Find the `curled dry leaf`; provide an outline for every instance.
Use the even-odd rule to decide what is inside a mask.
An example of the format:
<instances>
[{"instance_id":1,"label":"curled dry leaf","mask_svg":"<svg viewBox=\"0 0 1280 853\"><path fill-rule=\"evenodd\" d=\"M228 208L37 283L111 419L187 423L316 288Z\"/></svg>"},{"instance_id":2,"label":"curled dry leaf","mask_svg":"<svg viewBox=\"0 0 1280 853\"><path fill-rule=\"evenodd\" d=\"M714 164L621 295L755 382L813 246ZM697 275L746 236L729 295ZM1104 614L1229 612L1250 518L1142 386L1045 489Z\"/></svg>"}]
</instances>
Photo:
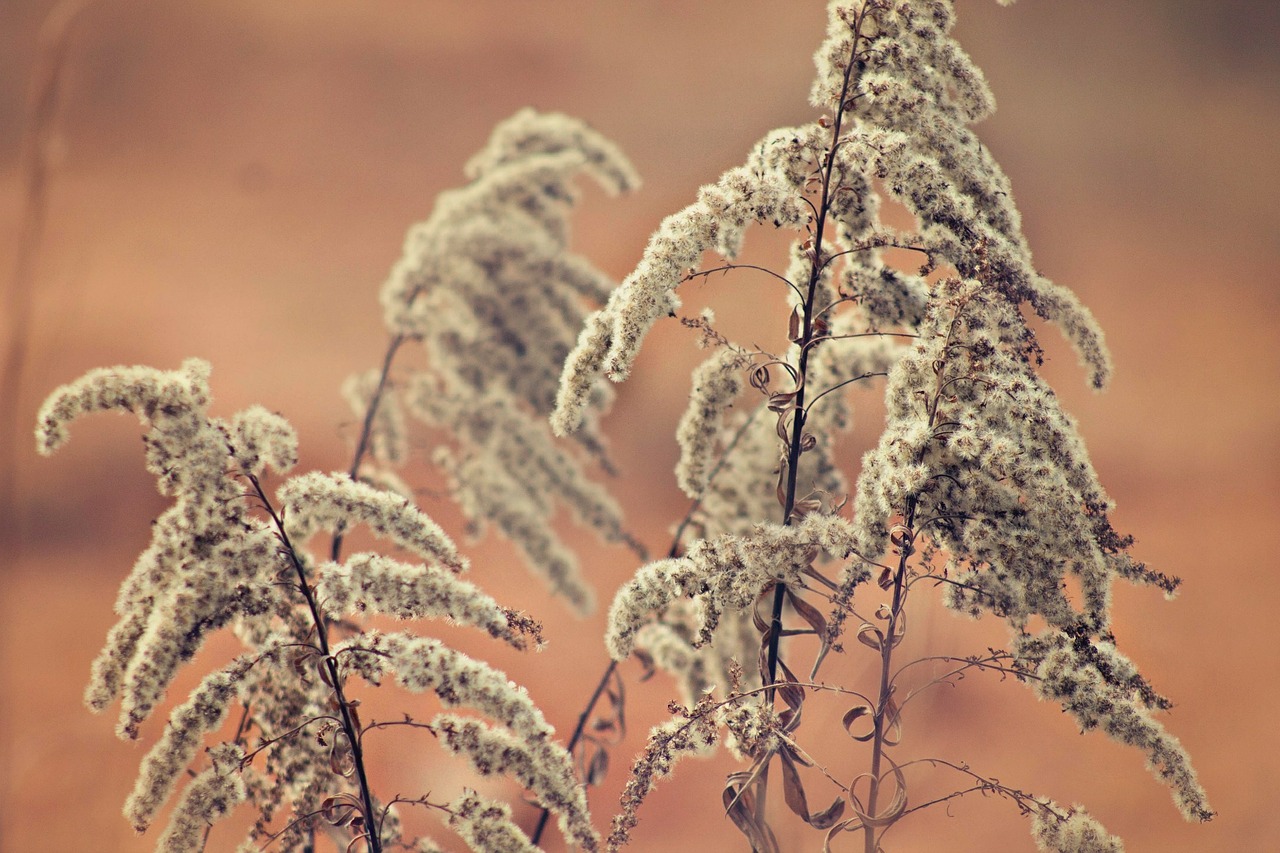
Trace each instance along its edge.
<instances>
[{"instance_id":1,"label":"curled dry leaf","mask_svg":"<svg viewBox=\"0 0 1280 853\"><path fill-rule=\"evenodd\" d=\"M788 588L787 593L787 599L800 617L806 621L819 639L821 644L810 674L810 680L814 679L822 662L829 650L830 643L827 634L827 622L824 616L813 606Z\"/></svg>"},{"instance_id":2,"label":"curled dry leaf","mask_svg":"<svg viewBox=\"0 0 1280 853\"><path fill-rule=\"evenodd\" d=\"M891 766L891 773L895 783L892 799L887 806L874 815L867 813L856 793L857 785L865 779L870 785L872 778L868 772L860 774L852 781L848 798L857 818L857 825L854 829L864 826L878 828L886 827L897 821L905 812L907 804L907 789L905 775L900 766L886 755L885 759ZM879 785L883 784L887 774L882 774L878 781Z\"/></svg>"},{"instance_id":3,"label":"curled dry leaf","mask_svg":"<svg viewBox=\"0 0 1280 853\"><path fill-rule=\"evenodd\" d=\"M883 650L884 634L880 629L869 623L862 623L857 632L856 637L859 642L877 651Z\"/></svg>"},{"instance_id":4,"label":"curled dry leaf","mask_svg":"<svg viewBox=\"0 0 1280 853\"><path fill-rule=\"evenodd\" d=\"M345 793L327 797L321 802L321 817L332 826L349 826L361 819L361 807L359 802L353 795Z\"/></svg>"},{"instance_id":5,"label":"curled dry leaf","mask_svg":"<svg viewBox=\"0 0 1280 853\"><path fill-rule=\"evenodd\" d=\"M355 772L356 768L354 754L350 741L345 732L336 732L330 749L329 760L330 769L336 774L349 779Z\"/></svg>"},{"instance_id":6,"label":"curled dry leaf","mask_svg":"<svg viewBox=\"0 0 1280 853\"><path fill-rule=\"evenodd\" d=\"M755 853L780 853L777 840L767 822L756 819L755 799L752 786L757 775L755 771L732 773L728 778L722 794L722 800L726 809L726 814L747 839Z\"/></svg>"},{"instance_id":7,"label":"curled dry leaf","mask_svg":"<svg viewBox=\"0 0 1280 853\"><path fill-rule=\"evenodd\" d=\"M874 728L863 734L855 734L850 728L858 721L865 717L870 718L873 714L872 710L867 704L860 704L849 709L842 718L842 723L847 733L854 739L860 742L868 742L874 735Z\"/></svg>"}]
</instances>

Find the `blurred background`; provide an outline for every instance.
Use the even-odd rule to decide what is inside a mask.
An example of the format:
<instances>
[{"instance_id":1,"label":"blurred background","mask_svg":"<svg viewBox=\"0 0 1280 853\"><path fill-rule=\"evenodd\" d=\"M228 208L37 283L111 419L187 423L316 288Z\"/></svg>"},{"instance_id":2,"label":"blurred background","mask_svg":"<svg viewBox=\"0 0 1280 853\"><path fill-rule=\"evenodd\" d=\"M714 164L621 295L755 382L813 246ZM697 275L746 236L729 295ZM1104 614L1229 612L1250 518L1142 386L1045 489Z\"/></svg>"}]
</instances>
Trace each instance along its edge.
<instances>
[{"instance_id":1,"label":"blurred background","mask_svg":"<svg viewBox=\"0 0 1280 853\"><path fill-rule=\"evenodd\" d=\"M200 1L97 0L79 14L68 37L45 224L24 305L11 289L26 201L19 154L46 0L0 2L0 252L6 284L5 335L20 321L25 362L15 406L16 444L0 448L14 499L3 520L0 568L0 851L144 851L155 837L137 837L119 814L144 747L114 739L112 715L92 716L79 701L89 664L112 621L114 593L164 506L143 468L135 421L100 417L76 424L72 443L52 460L36 459L28 436L38 404L52 388L98 366L144 363L171 370L189 355L211 360L217 416L259 402L288 416L302 437L302 470L345 468L354 426L337 388L347 374L376 365L386 344L376 295L409 224L424 217L495 123L526 104L583 117L623 147L646 181L640 193L615 201L588 187L576 218L575 247L619 278L631 269L655 224L732 166L767 129L811 119L807 96L825 3L548 0ZM1163 719L1189 750L1220 817L1207 826L1185 824L1136 751L1087 734L1020 685L979 676L931 692L908 716L902 757L939 756L1065 803L1082 802L1133 851L1254 851L1275 845L1280 586L1275 582L1280 486L1279 236L1280 6L1245 1L1142 0L1119 4L1024 1L1004 10L991 1L961 3L958 36L990 79L1000 110L979 131L1011 177L1038 265L1077 292L1106 329L1118 371L1109 392L1094 396L1060 336L1047 331L1048 372L1082 431L1139 559L1186 582L1175 602L1143 588L1115 590L1120 645L1177 707ZM663 327L652 339L608 422L623 476L614 484L638 534L657 552L686 506L672 484L673 434L697 355L689 332ZM468 545L479 584L546 622L550 647L524 659L475 640L472 647L527 685L560 731L568 733L605 662L598 617L579 623L526 576L503 543ZM684 763L642 810L634 850L738 851L745 845L722 815L719 787L734 765L724 757ZM885 840L892 851L1031 851L1026 825L1009 802L973 795L904 820ZM428 741L390 739L375 749L385 793L452 795L472 778ZM602 829L614 811L626 768L676 689L661 675L642 685L627 664L629 734L591 805ZM734 333L778 336L774 292L755 280L727 278L690 290L689 309L710 303ZM967 654L1004 641L1002 625L966 622L938 609L911 625L915 647ZM585 561L605 602L636 567L628 553L584 543ZM846 446L851 467L881 429L880 412L869 402ZM846 778L858 772L858 745L840 735L823 755ZM819 850L819 835L782 818L777 829L785 851ZM235 647L219 639L173 689L176 698ZM913 804L962 786L941 771L920 773ZM859 679L869 664L854 651L827 664L826 678ZM806 729L837 728L842 707L807 712ZM748 235L762 262L781 264L776 237ZM427 500L426 509L462 536L448 501ZM386 714L406 705L428 718L430 703L393 696ZM232 850L237 833L214 831L210 850ZM434 815L412 824L449 843Z\"/></svg>"}]
</instances>

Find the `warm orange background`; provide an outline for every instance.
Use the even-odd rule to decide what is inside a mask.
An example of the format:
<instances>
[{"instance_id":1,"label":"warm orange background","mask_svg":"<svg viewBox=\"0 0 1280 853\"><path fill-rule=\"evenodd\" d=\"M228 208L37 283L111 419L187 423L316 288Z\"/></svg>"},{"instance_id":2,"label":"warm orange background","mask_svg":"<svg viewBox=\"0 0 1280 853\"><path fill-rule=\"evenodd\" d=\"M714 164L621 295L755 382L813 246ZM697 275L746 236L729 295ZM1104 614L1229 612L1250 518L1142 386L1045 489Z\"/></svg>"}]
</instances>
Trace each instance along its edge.
<instances>
[{"instance_id":1,"label":"warm orange background","mask_svg":"<svg viewBox=\"0 0 1280 853\"><path fill-rule=\"evenodd\" d=\"M409 223L424 216L495 122L526 103L585 117L629 152L647 184L622 202L588 191L577 224L577 247L619 277L629 269L657 221L734 163L767 128L809 119L806 98L824 3L376 0L207 0L189 4L100 1L86 12L74 37L46 240L39 261L28 369L18 404L24 439L17 456L18 507L6 518L0 616L0 851L148 851L118 815L142 749L113 739L111 719L90 716L79 700L88 665L111 621L114 592L163 507L141 465L136 423L103 417L76 425L74 442L54 460L36 460L24 436L46 391L94 366L139 362L172 369L191 354L210 359L220 416L259 401L289 416L302 436L304 469L345 467L351 419L336 391L343 376L374 365L385 344L375 295ZM1077 731L1056 709L1036 703L1024 687L979 676L933 694L909 715L904 755L940 755L1064 802L1083 802L1134 851L1264 851L1277 845L1277 584L1274 578L1280 483L1277 466L1280 164L1280 16L1269 3L1154 0L1116 4L1024 1L1007 10L988 2L963 3L960 37L990 78L1001 108L982 133L1012 178L1038 264L1091 305L1108 333L1119 373L1108 394L1092 396L1060 338L1046 333L1051 372L1119 506L1117 526L1138 536L1137 556L1187 582L1172 604L1149 590L1117 589L1117 631L1124 647L1177 706L1165 721L1190 750L1220 816L1211 826L1186 826L1134 751ZM617 487L643 538L658 550L683 507L671 483L672 434L692 357L688 334L656 335L609 422L625 475ZM598 617L583 627L540 593L501 545L471 547L477 579L505 602L529 608L549 625L550 648L526 660L474 644L527 685L565 732L603 663ZM48 0L5 0L0 6L0 256L7 276L22 204L16 155L37 30ZM686 763L643 811L634 850L742 850L718 806L725 759ZM905 822L886 838L892 851L1030 851L1025 825L1008 803L972 797ZM430 745L410 738L379 749L385 790L448 796L469 778ZM662 677L631 690L632 737L615 752L612 778L591 800L601 828L614 810L623 770L672 691ZM943 613L913 621L913 641L962 654L1002 640L1001 626L968 624ZM769 298L754 281L727 279L705 287L689 303L719 305L726 322L745 329ZM635 566L623 552L595 550L587 558L605 599ZM853 742L836 740L824 758L847 777L858 772ZM818 838L781 821L786 851L817 850ZM856 682L868 665L853 652L824 671ZM854 461L878 430L872 410L847 445ZM939 771L912 790L917 803L954 783ZM838 721L840 708L814 708L808 732ZM438 500L428 507L457 531L456 517ZM232 645L216 643L198 663L226 657ZM231 849L230 834L215 834L212 849Z\"/></svg>"}]
</instances>

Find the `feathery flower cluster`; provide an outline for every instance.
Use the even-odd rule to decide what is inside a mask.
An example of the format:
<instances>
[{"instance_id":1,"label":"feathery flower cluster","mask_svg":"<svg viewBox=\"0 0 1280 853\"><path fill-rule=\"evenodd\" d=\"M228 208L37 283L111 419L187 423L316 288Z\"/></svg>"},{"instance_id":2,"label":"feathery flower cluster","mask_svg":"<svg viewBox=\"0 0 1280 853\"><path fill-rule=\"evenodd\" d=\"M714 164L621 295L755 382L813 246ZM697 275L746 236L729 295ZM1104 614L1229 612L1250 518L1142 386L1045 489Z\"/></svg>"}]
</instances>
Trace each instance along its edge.
<instances>
[{"instance_id":1,"label":"feathery flower cluster","mask_svg":"<svg viewBox=\"0 0 1280 853\"><path fill-rule=\"evenodd\" d=\"M512 612L504 608L473 584L437 567L407 564L376 553L351 554L342 564L326 563L317 568L316 585L323 595L322 604L329 619L339 619L345 616L371 612L389 615L399 619L445 618L459 624L476 627L519 648L525 647L522 625Z\"/></svg>"},{"instance_id":2,"label":"feathery flower cluster","mask_svg":"<svg viewBox=\"0 0 1280 853\"><path fill-rule=\"evenodd\" d=\"M237 698L246 674L261 658L256 654L244 654L226 666L206 676L191 693L186 702L174 709L160 739L155 743L142 762L134 788L123 810L137 832L147 831L157 812L170 796L177 781L185 772L195 757L205 735L220 728L225 720L231 703Z\"/></svg>"},{"instance_id":3,"label":"feathery flower cluster","mask_svg":"<svg viewBox=\"0 0 1280 853\"><path fill-rule=\"evenodd\" d=\"M638 823L636 812L659 780L671 775L676 761L691 755L705 755L713 749L719 737L714 714L710 712L711 698L704 696L697 705L682 710L677 717L652 729L645 750L635 762L621 798L622 811L614 817L612 830L607 840L608 850L612 853L630 842L630 832Z\"/></svg>"},{"instance_id":4,"label":"feathery flower cluster","mask_svg":"<svg viewBox=\"0 0 1280 853\"><path fill-rule=\"evenodd\" d=\"M1124 848L1120 839L1110 834L1080 806L1073 806L1065 820L1061 820L1056 816L1060 809L1050 803L1047 810L1035 812L1032 823L1032 834L1038 848L1045 853L1123 853Z\"/></svg>"},{"instance_id":5,"label":"feathery flower cluster","mask_svg":"<svg viewBox=\"0 0 1280 853\"><path fill-rule=\"evenodd\" d=\"M267 614L280 596L273 576L281 568L274 536L265 524L251 517L239 476L258 473L267 463L285 470L296 458L296 439L284 419L258 407L242 412L231 425L207 416L209 364L193 358L173 373L146 367L120 367L95 370L52 393L38 415L38 451L49 455L67 440L67 425L79 416L96 411L131 411L150 426L144 438L148 470L157 475L160 493L174 497L174 505L154 522L151 542L120 589L115 610L120 617L95 663L85 702L100 712L117 696L121 697L120 735L136 739L140 726L163 696L178 667L197 652L208 635L237 617Z\"/></svg>"},{"instance_id":6,"label":"feathery flower cluster","mask_svg":"<svg viewBox=\"0 0 1280 853\"><path fill-rule=\"evenodd\" d=\"M147 464L176 503L155 523L153 541L122 588L117 608L121 616L95 666L87 701L98 710L122 696L121 734L133 738L177 672L210 632L229 625L250 650L207 676L171 714L164 731L144 759L124 813L136 829L145 832L197 757L205 736L219 729L236 701L247 710L234 741L208 750L210 766L188 783L158 844L165 851L200 850L207 826L246 799L259 811L249 841L292 851L306 848L314 816L338 814L323 804L351 795L350 734L333 730L334 706L354 708L340 697L329 669L338 661L374 681L383 670L395 671L404 687L433 691L449 704L466 703L508 726L524 764L513 771L561 816L563 826L584 847L596 842L568 753L551 741L552 730L525 692L492 668L428 639L360 632L327 654L315 634L348 614L382 613L404 619L443 618L476 627L520 649L539 636L536 623L504 607L458 576L468 565L438 525L401 496L340 475L309 473L286 480L278 490L278 513L256 479L267 465L284 470L296 458L296 438L285 420L256 406L227 423L209 417L208 364L193 359L175 373L140 367L97 370L53 393L41 411L37 436L43 453L66 441L68 422L85 413L104 410L132 411L147 423ZM301 547L317 530L345 531L359 523L428 562L419 566L369 552L318 565ZM450 813L467 838L487 837L497 818L469 806ZM249 767L240 739L251 727L261 734L259 769ZM485 755L494 736L485 733L469 757L485 772L496 771ZM394 814L378 812L384 840L400 842ZM281 831L270 826L285 807L295 818Z\"/></svg>"},{"instance_id":7,"label":"feathery flower cluster","mask_svg":"<svg viewBox=\"0 0 1280 853\"><path fill-rule=\"evenodd\" d=\"M546 740L527 741L508 729L492 727L479 720L450 714L441 714L433 721L443 745L452 752L465 756L480 775L503 774L513 776L531 791L539 805L557 815L558 826L567 839L587 851L598 851L599 840L589 818L584 790L574 775L572 759L564 749Z\"/></svg>"},{"instance_id":8,"label":"feathery flower cluster","mask_svg":"<svg viewBox=\"0 0 1280 853\"><path fill-rule=\"evenodd\" d=\"M199 774L188 784L175 808L170 824L158 840L157 849L165 851L198 851L204 846L204 835L210 825L223 817L246 798L246 788L239 771L243 752L237 745L223 744L209 750L211 766Z\"/></svg>"},{"instance_id":9,"label":"feathery flower cluster","mask_svg":"<svg viewBox=\"0 0 1280 853\"><path fill-rule=\"evenodd\" d=\"M1215 816L1189 759L1178 740L1150 716L1150 710L1169 707L1167 700L1153 694L1131 663L1106 642L1091 644L1072 639L1059 632L1046 632L1038 636L1020 638L1015 649L1035 675L1034 689L1041 698L1059 703L1078 720L1084 730L1100 728L1114 739L1142 750L1154 775L1170 787L1175 802L1187 820L1206 821Z\"/></svg>"},{"instance_id":10,"label":"feathery flower cluster","mask_svg":"<svg viewBox=\"0 0 1280 853\"><path fill-rule=\"evenodd\" d=\"M515 776L558 816L564 833L588 850L595 850L599 841L590 823L584 791L574 775L571 755L551 739L554 732L525 690L512 683L505 674L434 639L369 631L339 646L334 655L341 655L344 667L376 685L390 671L404 688L416 692L432 691L448 706L466 705L501 723L504 728L493 728L481 722L451 714L439 714L431 724L449 750L465 755L480 774L507 773Z\"/></svg>"},{"instance_id":11,"label":"feathery flower cluster","mask_svg":"<svg viewBox=\"0 0 1280 853\"><path fill-rule=\"evenodd\" d=\"M406 382L402 400L383 393L373 427L375 458L391 463L402 453L400 405L426 423L450 429L457 447L437 450L436 460L450 473L456 498L477 527L489 521L522 550L527 562L582 614L592 610L595 596L581 575L576 558L549 529L556 504L567 505L581 522L610 541L635 545L623 530L619 507L603 489L590 482L576 457L555 445L543 419L552 409L560 368L584 315L584 301L603 302L614 282L582 258L568 253L568 215L575 198L573 179L585 170L612 194L638 186L634 170L614 145L579 121L563 115L525 109L498 126L484 149L467 164L468 185L441 195L430 218L410 230L403 253L381 293L388 327L393 334L423 341L429 365ZM361 376L349 382L351 401L362 417L372 401L377 377ZM600 431L593 425L576 436L581 446L607 466ZM583 393L598 408L608 400L603 387Z\"/></svg>"},{"instance_id":12,"label":"feathery flower cluster","mask_svg":"<svg viewBox=\"0 0 1280 853\"><path fill-rule=\"evenodd\" d=\"M713 331L710 318L685 322L702 330L702 342L724 347L695 371L689 408L680 424L678 484L698 502L689 529L703 536L678 556L643 566L614 599L606 642L616 661L640 645L657 664L671 668L691 695L715 686L728 659L750 660L759 644L717 637L720 622L740 628L766 588L790 592L820 550L837 559L859 556L833 588L837 610L819 631L834 645L856 586L871 577L865 565L893 547L905 580L908 556L945 554L949 605L967 613L993 612L1007 619L1016 634L1018 666L1029 673L1048 666L1037 689L1074 712L1081 721L1143 748L1189 818L1212 816L1179 746L1145 712L1162 704L1127 662L1121 667L1110 644L1110 584L1116 576L1172 592L1178 582L1135 562L1107 518L1112 503L1101 487L1074 425L1037 371L1041 349L1021 312L1024 305L1059 327L1076 350L1094 388L1103 388L1112 370L1100 331L1086 307L1036 271L1006 177L969 127L995 107L982 75L951 36L955 11L946 0L832 1L827 39L819 49L811 102L827 114L806 125L769 132L752 150L745 163L701 191L698 201L661 223L636 269L587 322L565 365L551 425L562 435L577 428L599 376L622 382L651 326L679 308L678 285L694 277L706 249L733 258L751 222L800 230L783 281L791 294L790 349L785 355L749 354ZM873 375L887 375L887 426L879 443L863 460L851 524L841 521L834 549L813 536L813 519L831 519L846 485L832 455L832 435L849 424L849 407L840 389ZM1109 839L1077 812L1037 837ZM1076 656L1034 654L1024 633L1034 616L1047 622L1051 641ZM898 202L916 217L912 231L897 231L878 222L883 200ZM730 414L748 383L765 396L769 416ZM917 275L890 267L885 249L912 249L924 260ZM895 585L892 569L883 569L881 585ZM765 523L782 505L782 525ZM775 594L775 631L783 599Z\"/></svg>"},{"instance_id":13,"label":"feathery flower cluster","mask_svg":"<svg viewBox=\"0 0 1280 853\"><path fill-rule=\"evenodd\" d=\"M1177 582L1133 562L1125 550L1129 542L1114 531L1106 517L1111 503L1099 483L1074 425L1033 367L1034 343L1015 306L985 282L949 279L935 285L933 303L912 351L898 362L888 382L888 424L878 447L867 454L858 488L858 548L864 553L880 553L887 543L889 517L905 518L950 554L947 604L975 616L990 610L1010 621L1019 656L1028 670L1038 672L1037 693L1060 702L1087 728L1101 727L1117 740L1142 748L1187 817L1206 821L1212 814L1181 746L1147 715L1147 709L1166 706L1110 644L1110 582L1117 576L1173 591ZM1052 630L1034 641L1023 634L1032 615L1042 617ZM1081 599L1078 608L1067 594L1066 574L1079 580Z\"/></svg>"},{"instance_id":14,"label":"feathery flower cluster","mask_svg":"<svg viewBox=\"0 0 1280 853\"><path fill-rule=\"evenodd\" d=\"M397 545L455 572L466 570L466 562L458 553L455 545L436 523L403 497L351 479L343 473L324 474L317 471L290 478L278 491L278 497L286 513L285 529L291 540L302 542L320 530L337 532L357 523L363 523L376 533L391 540Z\"/></svg>"},{"instance_id":15,"label":"feathery flower cluster","mask_svg":"<svg viewBox=\"0 0 1280 853\"><path fill-rule=\"evenodd\" d=\"M694 648L712 642L722 613L749 609L766 588L776 583L795 584L822 552L839 561L849 556L853 542L851 525L839 516L812 514L795 526L759 523L750 536L725 536L696 542L683 557L660 560L644 566L616 595L609 616L605 642L613 659L621 661L631 654L637 633L650 620L652 612L664 610L680 596L696 601L697 632Z\"/></svg>"},{"instance_id":16,"label":"feathery flower cluster","mask_svg":"<svg viewBox=\"0 0 1280 853\"><path fill-rule=\"evenodd\" d=\"M617 382L625 379L646 335L657 320L674 312L680 304L674 290L690 269L699 265L704 251L715 248L730 257L737 251L748 223L769 220L780 226L801 227L807 217L803 204L766 165L764 154L773 140L765 140L743 166L726 173L717 184L704 186L697 202L665 220L651 239L639 265L610 297L606 307L590 316L565 364L552 421L556 433L566 435L580 427L597 378L603 374Z\"/></svg>"},{"instance_id":17,"label":"feathery flower cluster","mask_svg":"<svg viewBox=\"0 0 1280 853\"><path fill-rule=\"evenodd\" d=\"M539 849L512 820L510 807L503 803L484 799L472 792L467 792L449 804L448 808L451 813L449 824L468 844L471 849L499 853L536 853Z\"/></svg>"}]
</instances>

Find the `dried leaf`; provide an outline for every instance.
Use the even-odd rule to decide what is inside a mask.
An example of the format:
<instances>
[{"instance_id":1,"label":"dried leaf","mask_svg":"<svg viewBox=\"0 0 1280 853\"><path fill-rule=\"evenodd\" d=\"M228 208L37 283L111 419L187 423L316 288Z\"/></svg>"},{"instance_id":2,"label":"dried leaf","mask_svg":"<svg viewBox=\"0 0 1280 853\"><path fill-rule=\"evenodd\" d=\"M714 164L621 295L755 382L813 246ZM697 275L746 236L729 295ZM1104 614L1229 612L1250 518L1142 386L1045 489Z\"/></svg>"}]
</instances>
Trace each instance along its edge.
<instances>
[{"instance_id":1,"label":"dried leaf","mask_svg":"<svg viewBox=\"0 0 1280 853\"><path fill-rule=\"evenodd\" d=\"M781 413L789 411L793 408L798 391L795 390L791 391L770 393L767 406L768 409L777 413Z\"/></svg>"},{"instance_id":2,"label":"dried leaf","mask_svg":"<svg viewBox=\"0 0 1280 853\"><path fill-rule=\"evenodd\" d=\"M809 816L808 822L816 829L827 829L840 819L845 809L845 801L843 797L837 797L828 808Z\"/></svg>"},{"instance_id":3,"label":"dried leaf","mask_svg":"<svg viewBox=\"0 0 1280 853\"><path fill-rule=\"evenodd\" d=\"M321 806L321 817L332 826L350 826L358 820L362 821L359 803L349 794L341 794L323 799Z\"/></svg>"},{"instance_id":4,"label":"dried leaf","mask_svg":"<svg viewBox=\"0 0 1280 853\"><path fill-rule=\"evenodd\" d=\"M763 394L767 394L770 380L770 373L767 365L762 365L753 369L749 378L749 382L750 386Z\"/></svg>"},{"instance_id":5,"label":"dried leaf","mask_svg":"<svg viewBox=\"0 0 1280 853\"><path fill-rule=\"evenodd\" d=\"M864 734L856 734L851 730L851 726L856 722L864 717L872 716L873 712L869 705L862 704L850 708L845 714L842 719L842 723L847 733L854 739L860 742L868 742L874 735L874 725L871 730Z\"/></svg>"},{"instance_id":6,"label":"dried leaf","mask_svg":"<svg viewBox=\"0 0 1280 853\"><path fill-rule=\"evenodd\" d=\"M631 654L640 662L642 669L641 674L637 680L642 683L653 677L656 672L656 666L653 656L645 650L637 648Z\"/></svg>"},{"instance_id":7,"label":"dried leaf","mask_svg":"<svg viewBox=\"0 0 1280 853\"><path fill-rule=\"evenodd\" d=\"M586 763L583 778L586 785L591 786L599 785L606 778L609 764L609 753L601 746L597 746L591 757Z\"/></svg>"},{"instance_id":8,"label":"dried leaf","mask_svg":"<svg viewBox=\"0 0 1280 853\"><path fill-rule=\"evenodd\" d=\"M796 518L802 518L813 512L820 510L822 506L821 501L815 497L801 500L795 502L793 509L792 516Z\"/></svg>"},{"instance_id":9,"label":"dried leaf","mask_svg":"<svg viewBox=\"0 0 1280 853\"><path fill-rule=\"evenodd\" d=\"M334 739L329 755L329 763L331 771L345 778L350 778L355 772L355 765L354 754L349 740L344 732L339 732Z\"/></svg>"},{"instance_id":10,"label":"dried leaf","mask_svg":"<svg viewBox=\"0 0 1280 853\"><path fill-rule=\"evenodd\" d=\"M331 688L334 687L330 674L326 658L316 654L313 658L315 663L315 669L320 678L325 685Z\"/></svg>"},{"instance_id":11,"label":"dried leaf","mask_svg":"<svg viewBox=\"0 0 1280 853\"><path fill-rule=\"evenodd\" d=\"M869 623L863 622L856 635L857 640L861 643L877 651L881 651L883 647L884 637L883 633L877 628Z\"/></svg>"},{"instance_id":12,"label":"dried leaf","mask_svg":"<svg viewBox=\"0 0 1280 853\"><path fill-rule=\"evenodd\" d=\"M831 845L835 837L841 833L846 831L851 832L856 831L861 828L861 822L856 818L852 818L838 823L831 827L825 835L822 849L822 853L832 853Z\"/></svg>"},{"instance_id":13,"label":"dried leaf","mask_svg":"<svg viewBox=\"0 0 1280 853\"><path fill-rule=\"evenodd\" d=\"M740 774L731 775L722 795L727 815L752 846L754 853L780 853L776 839L767 823L757 821L755 816L754 795L749 789L755 774ZM733 783L744 776L749 778L740 789Z\"/></svg>"},{"instance_id":14,"label":"dried leaf","mask_svg":"<svg viewBox=\"0 0 1280 853\"><path fill-rule=\"evenodd\" d=\"M768 583L757 597L752 610L752 618L755 629L762 632L768 630L771 625L771 618L767 618L760 612L760 605L767 602L771 611L776 584Z\"/></svg>"},{"instance_id":15,"label":"dried leaf","mask_svg":"<svg viewBox=\"0 0 1280 853\"><path fill-rule=\"evenodd\" d=\"M822 661L828 652L830 646L827 634L827 622L824 616L813 606L788 588L787 593L788 600L796 611L810 626L821 641L821 645L810 674L810 680L814 679Z\"/></svg>"},{"instance_id":16,"label":"dried leaf","mask_svg":"<svg viewBox=\"0 0 1280 853\"><path fill-rule=\"evenodd\" d=\"M882 739L886 746L895 746L900 743L902 736L902 729L900 712L891 692L886 701L884 719L889 724L887 732L882 729Z\"/></svg>"},{"instance_id":17,"label":"dried leaf","mask_svg":"<svg viewBox=\"0 0 1280 853\"><path fill-rule=\"evenodd\" d=\"M804 689L797 684L797 680L783 661L779 658L778 663L782 673L782 679L777 682L779 693L788 707L794 710L799 710L803 703L805 695Z\"/></svg>"},{"instance_id":18,"label":"dried leaf","mask_svg":"<svg viewBox=\"0 0 1280 853\"><path fill-rule=\"evenodd\" d=\"M786 803L791 810L807 822L809 822L809 812L804 788L798 772L790 755L784 750L779 753L782 774L784 798Z\"/></svg>"},{"instance_id":19,"label":"dried leaf","mask_svg":"<svg viewBox=\"0 0 1280 853\"><path fill-rule=\"evenodd\" d=\"M795 305L789 317L787 339L793 343L798 343L802 337L802 315L800 305Z\"/></svg>"}]
</instances>

